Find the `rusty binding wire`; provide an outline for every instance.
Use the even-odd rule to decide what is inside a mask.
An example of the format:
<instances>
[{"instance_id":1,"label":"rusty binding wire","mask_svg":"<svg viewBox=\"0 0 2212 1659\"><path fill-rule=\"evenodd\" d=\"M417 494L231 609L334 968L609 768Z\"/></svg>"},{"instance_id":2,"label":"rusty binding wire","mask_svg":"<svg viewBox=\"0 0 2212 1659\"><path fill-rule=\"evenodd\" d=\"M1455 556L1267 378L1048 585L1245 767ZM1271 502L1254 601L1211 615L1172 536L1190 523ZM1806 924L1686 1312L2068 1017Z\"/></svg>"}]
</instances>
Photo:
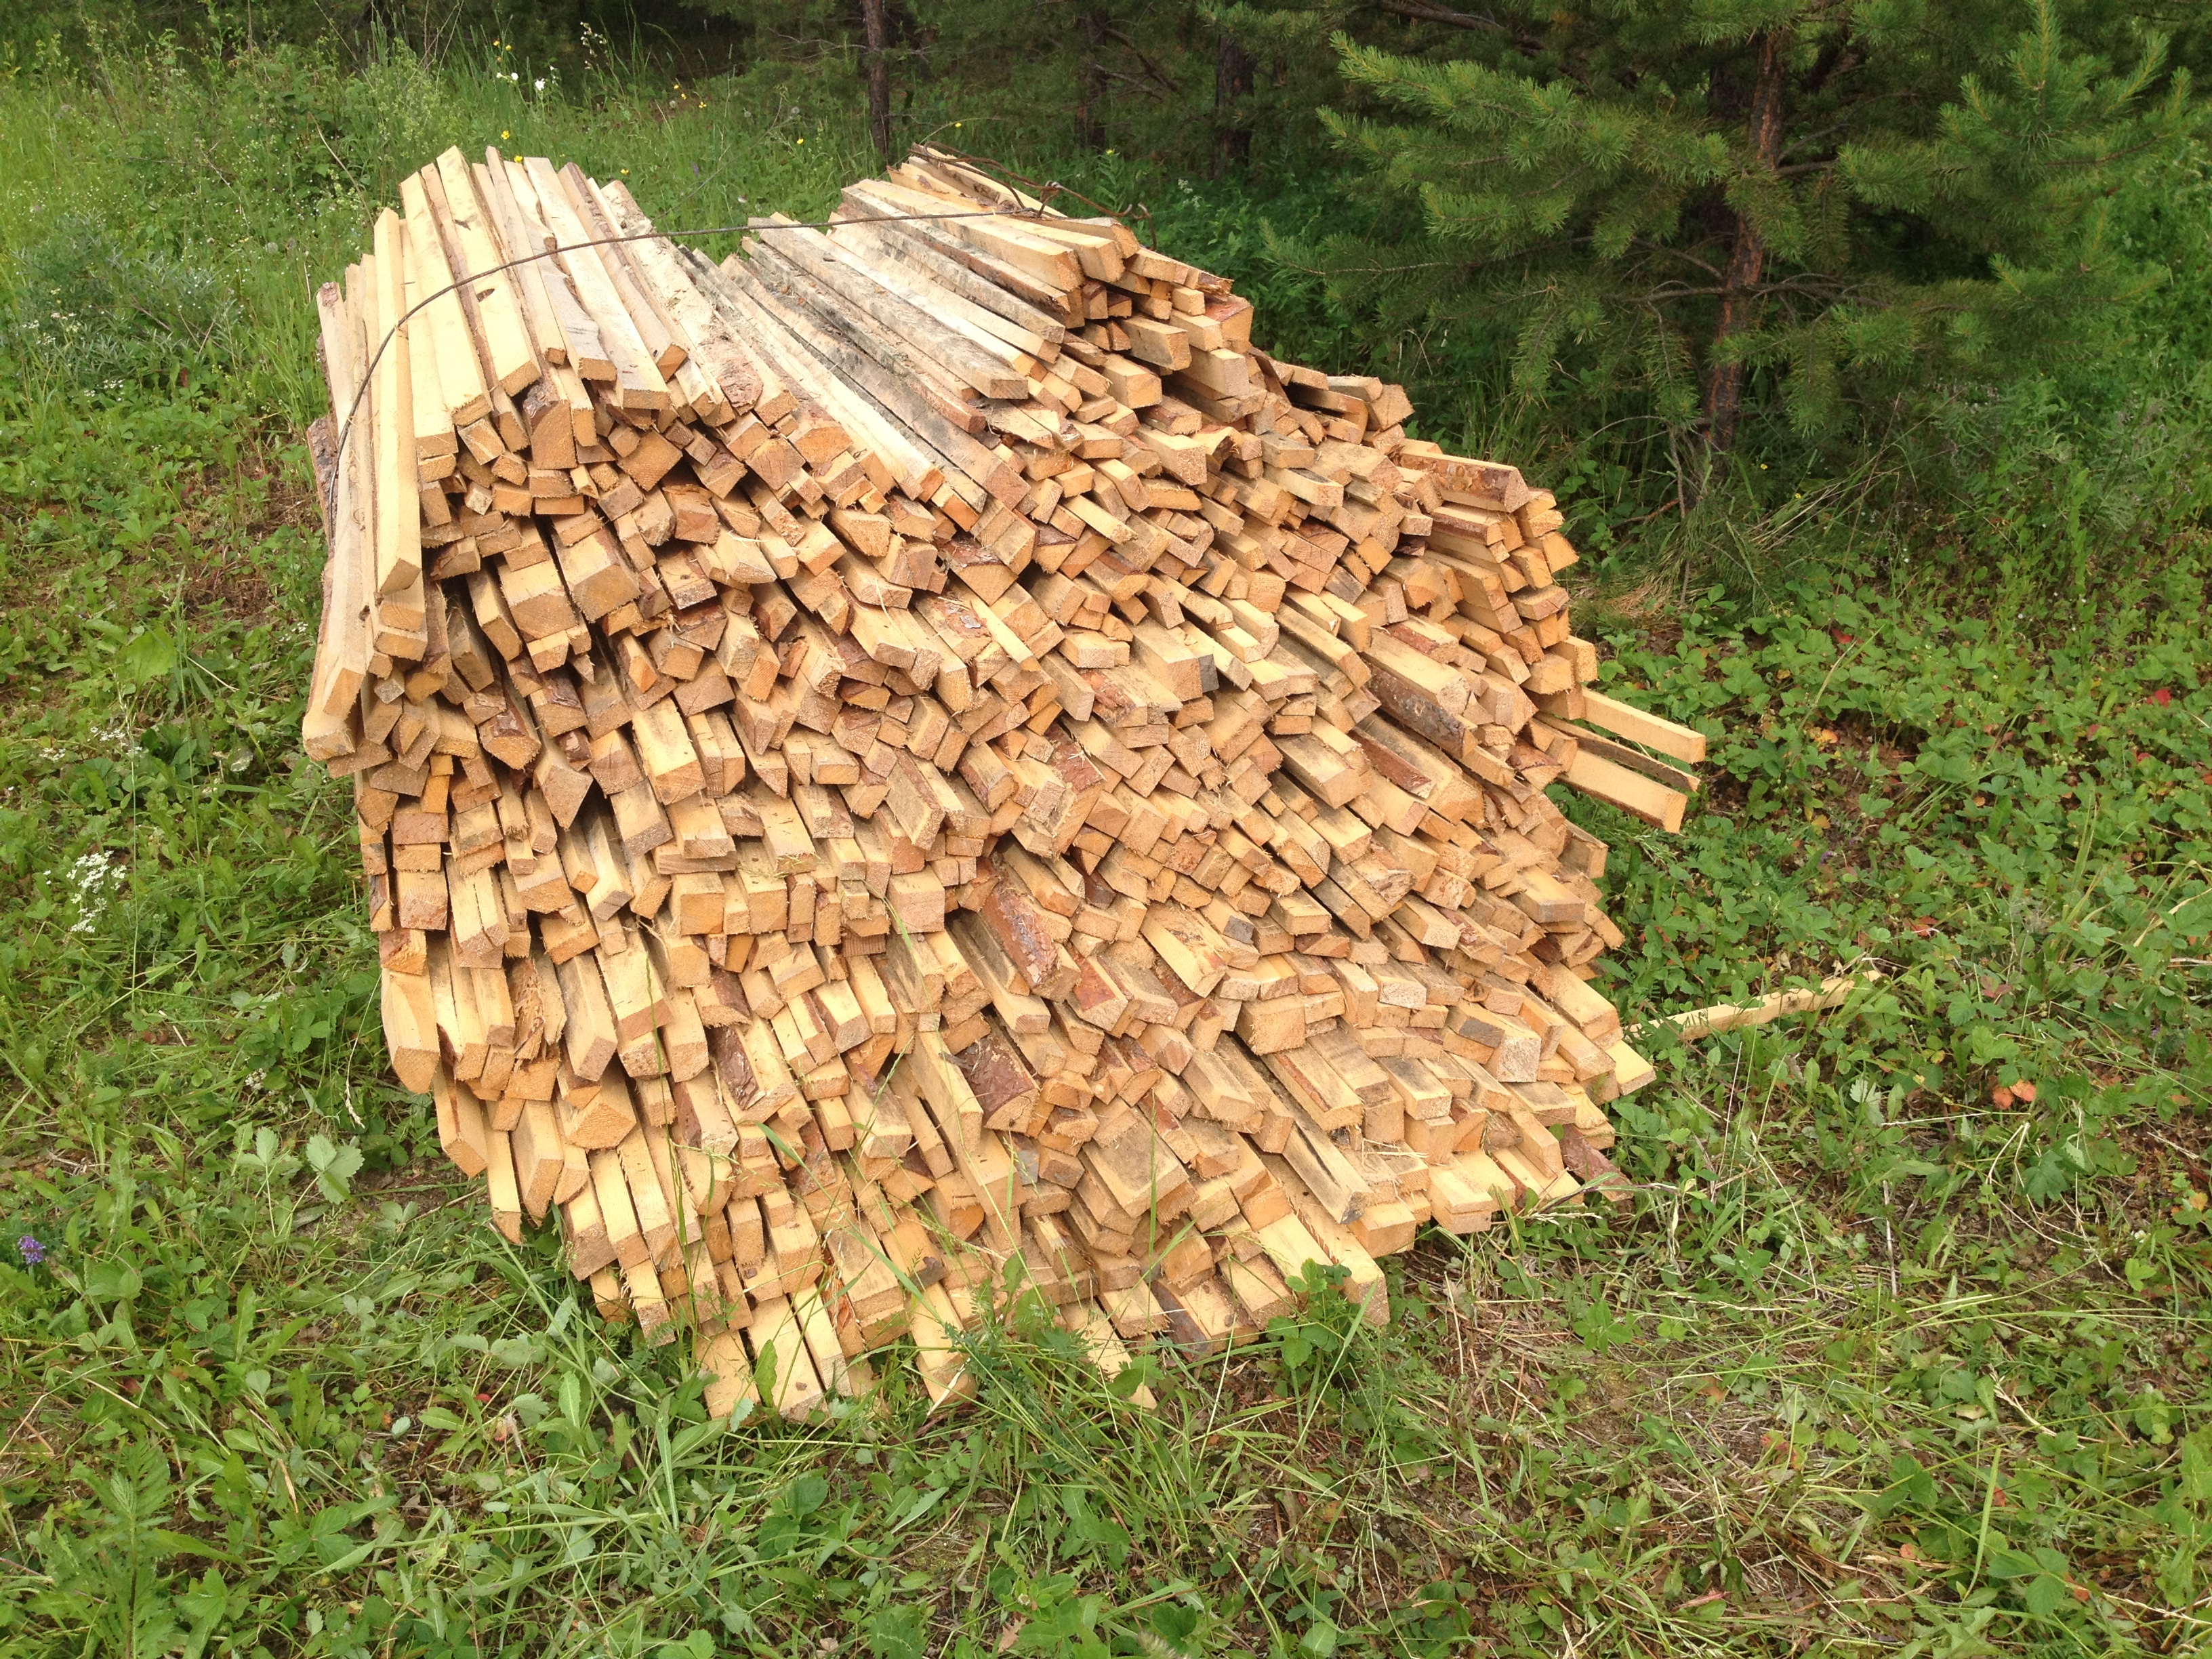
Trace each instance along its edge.
<instances>
[{"instance_id":1,"label":"rusty binding wire","mask_svg":"<svg viewBox=\"0 0 2212 1659\"><path fill-rule=\"evenodd\" d=\"M1152 210L1141 202L1122 206L1107 206L1058 179L1038 180L994 158L967 153L930 142L915 147L922 155L961 165L1017 195L1024 191L1036 198L1037 207L1027 211L1039 218L1061 198L1075 200L1099 216L1142 222L1141 239L1146 246L1157 251L1158 245Z\"/></svg>"}]
</instances>

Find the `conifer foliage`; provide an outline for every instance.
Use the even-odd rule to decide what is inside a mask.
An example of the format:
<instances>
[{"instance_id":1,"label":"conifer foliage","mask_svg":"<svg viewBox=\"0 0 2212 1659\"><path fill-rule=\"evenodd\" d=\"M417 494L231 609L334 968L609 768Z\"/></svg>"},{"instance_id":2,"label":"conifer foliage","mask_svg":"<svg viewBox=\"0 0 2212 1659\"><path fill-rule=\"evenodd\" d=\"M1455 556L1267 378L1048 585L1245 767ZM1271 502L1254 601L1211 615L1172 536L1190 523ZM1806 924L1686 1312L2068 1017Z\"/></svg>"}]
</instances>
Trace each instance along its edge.
<instances>
[{"instance_id":1,"label":"conifer foliage","mask_svg":"<svg viewBox=\"0 0 2212 1659\"><path fill-rule=\"evenodd\" d=\"M1509 339L1512 387L1522 394L1628 393L1679 435L1700 431L1714 454L1728 452L1750 414L1771 408L1807 439L1835 434L1915 388L1982 381L2019 362L2112 347L2134 296L2162 274L2129 259L2107 229L2106 204L2132 174L2170 161L2203 121L2186 71L2169 66L2163 37L2130 26L2123 5L2088 15L2095 39L2069 30L2051 0L1503 0L1482 16L1427 4L1391 9L1423 25L1410 52L1353 36L1349 8L1237 6L1252 25L1281 31L1330 23L1353 106L1322 113L1335 139L1370 169L1387 203L1369 227L1292 252L1376 322L1477 359Z\"/></svg>"}]
</instances>

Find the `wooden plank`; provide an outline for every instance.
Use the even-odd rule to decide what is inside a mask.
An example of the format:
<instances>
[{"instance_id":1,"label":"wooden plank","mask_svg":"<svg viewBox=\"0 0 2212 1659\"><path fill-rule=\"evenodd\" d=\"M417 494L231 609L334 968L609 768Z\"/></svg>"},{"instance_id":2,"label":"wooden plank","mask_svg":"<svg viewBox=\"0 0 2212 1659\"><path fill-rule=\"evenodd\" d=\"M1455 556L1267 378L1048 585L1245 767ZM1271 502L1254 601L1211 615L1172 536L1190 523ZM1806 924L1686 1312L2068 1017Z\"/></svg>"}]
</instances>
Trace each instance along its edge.
<instances>
[{"instance_id":1,"label":"wooden plank","mask_svg":"<svg viewBox=\"0 0 2212 1659\"><path fill-rule=\"evenodd\" d=\"M421 525L414 484L416 468L411 422L413 398L407 330L399 321L405 310L405 238L403 221L388 209L380 215L375 226L375 312L368 331L374 362L372 372L374 446L374 594L398 597L419 589L422 580Z\"/></svg>"},{"instance_id":2,"label":"wooden plank","mask_svg":"<svg viewBox=\"0 0 2212 1659\"><path fill-rule=\"evenodd\" d=\"M963 212L957 206L886 180L848 188L846 200L864 204L872 217L905 216L910 223L923 223L937 235L969 246L1044 285L1047 290L1063 294L1078 287L1083 279L1079 263L1071 250L1020 228L1014 221Z\"/></svg>"},{"instance_id":3,"label":"wooden plank","mask_svg":"<svg viewBox=\"0 0 2212 1659\"><path fill-rule=\"evenodd\" d=\"M1586 750L1579 752L1565 774L1566 782L1598 799L1604 800L1668 833L1679 830L1687 803L1687 795Z\"/></svg>"},{"instance_id":4,"label":"wooden plank","mask_svg":"<svg viewBox=\"0 0 2212 1659\"><path fill-rule=\"evenodd\" d=\"M1705 760L1708 744L1703 733L1585 688L1583 693L1583 720L1585 723L1692 765Z\"/></svg>"},{"instance_id":5,"label":"wooden plank","mask_svg":"<svg viewBox=\"0 0 2212 1659\"><path fill-rule=\"evenodd\" d=\"M438 189L429 192L430 206L442 232L450 229L449 260L459 254L454 276L460 283L465 307L473 304L472 323L491 367L494 382L513 397L538 380L542 367L525 319L514 276L500 269L507 258L491 233L489 210L478 198L476 181L463 153L456 146L440 155L434 165Z\"/></svg>"},{"instance_id":6,"label":"wooden plank","mask_svg":"<svg viewBox=\"0 0 2212 1659\"><path fill-rule=\"evenodd\" d=\"M455 432L491 413L491 404L474 337L431 212L422 174L409 174L401 183L411 277L418 287L410 304L420 307L409 327L416 349L414 361L418 381L424 377L425 355L431 355L447 422Z\"/></svg>"},{"instance_id":7,"label":"wooden plank","mask_svg":"<svg viewBox=\"0 0 2212 1659\"><path fill-rule=\"evenodd\" d=\"M558 243L537 211L535 191L520 164L502 159L496 149L487 149L486 176L495 198L495 213L502 247L510 259L528 259L517 271L524 279L534 278L546 309L544 317L533 322L539 346L550 362L564 365L588 380L613 381L617 372L594 321L580 302L568 276L550 252Z\"/></svg>"},{"instance_id":8,"label":"wooden plank","mask_svg":"<svg viewBox=\"0 0 2212 1659\"><path fill-rule=\"evenodd\" d=\"M353 750L352 727L368 668L368 629L373 507L371 497L375 430L369 406L361 395L366 351L361 313L370 280L357 265L352 269L349 293L325 283L317 295L323 356L340 445L327 521L330 543L321 619L304 738L311 757L323 761Z\"/></svg>"},{"instance_id":9,"label":"wooden plank","mask_svg":"<svg viewBox=\"0 0 2212 1659\"><path fill-rule=\"evenodd\" d=\"M590 245L594 238L570 204L559 177L549 161L532 156L522 163L535 210L559 249L554 259L573 286L576 300L598 331L599 339L614 368L615 399L622 407L647 412L670 408L673 402L666 383L641 337L598 249Z\"/></svg>"},{"instance_id":10,"label":"wooden plank","mask_svg":"<svg viewBox=\"0 0 2212 1659\"><path fill-rule=\"evenodd\" d=\"M1562 752L1558 741L1563 738L1577 745L1575 752L1587 752L1685 793L1693 793L1701 787L1701 781L1693 774L1656 758L1631 745L1620 743L1567 723L1545 719L1536 723L1542 730L1544 744L1557 757Z\"/></svg>"},{"instance_id":11,"label":"wooden plank","mask_svg":"<svg viewBox=\"0 0 2212 1659\"><path fill-rule=\"evenodd\" d=\"M709 1338L700 1354L699 1368L708 1378L704 1399L710 1416L720 1420L759 1407L760 1398L751 1361L739 1332L727 1329Z\"/></svg>"}]
</instances>

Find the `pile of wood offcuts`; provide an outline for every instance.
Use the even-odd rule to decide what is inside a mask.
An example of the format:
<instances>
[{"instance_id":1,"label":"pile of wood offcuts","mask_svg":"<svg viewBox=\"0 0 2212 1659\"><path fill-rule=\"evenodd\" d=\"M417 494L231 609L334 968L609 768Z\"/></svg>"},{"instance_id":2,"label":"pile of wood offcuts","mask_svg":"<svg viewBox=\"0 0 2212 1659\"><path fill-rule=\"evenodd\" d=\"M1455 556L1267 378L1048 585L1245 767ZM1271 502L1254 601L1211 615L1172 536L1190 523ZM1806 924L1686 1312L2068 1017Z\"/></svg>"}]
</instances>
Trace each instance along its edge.
<instances>
[{"instance_id":1,"label":"pile of wood offcuts","mask_svg":"<svg viewBox=\"0 0 2212 1659\"><path fill-rule=\"evenodd\" d=\"M1021 1279L1113 1369L1139 1340L1213 1352L1286 1312L1308 1263L1343 1267L1342 1291L1388 1317L1379 1255L1617 1183L1603 1103L1651 1078L1589 977L1620 935L1599 905L1605 850L1546 796L1559 779L1672 828L1693 780L1648 752L1698 759L1697 735L1588 690L1597 653L1571 633L1560 514L1513 468L1405 438L1400 387L1279 362L1251 344L1252 305L1108 219L1066 216L934 150L846 191L829 231L769 218L720 266L656 234L623 186L545 161L453 152L407 180L362 260L319 295L333 417L313 434L331 543L325 617L304 728L310 756L353 780L391 1059L510 1240L550 1215L601 1310L660 1339L695 1330L718 1411L749 1397L788 1415L866 1387L886 1346L903 1337L933 1398L971 1390L963 1335Z\"/></svg>"}]
</instances>

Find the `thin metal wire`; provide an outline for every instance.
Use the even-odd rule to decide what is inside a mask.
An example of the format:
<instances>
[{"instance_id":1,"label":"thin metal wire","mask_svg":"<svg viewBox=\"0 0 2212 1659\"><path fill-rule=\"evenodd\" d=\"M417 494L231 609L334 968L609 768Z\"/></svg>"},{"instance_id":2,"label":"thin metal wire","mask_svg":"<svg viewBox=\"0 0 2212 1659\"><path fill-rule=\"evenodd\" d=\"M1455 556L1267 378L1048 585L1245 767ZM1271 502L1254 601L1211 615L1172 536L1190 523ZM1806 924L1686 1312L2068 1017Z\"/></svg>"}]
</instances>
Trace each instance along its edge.
<instances>
[{"instance_id":1,"label":"thin metal wire","mask_svg":"<svg viewBox=\"0 0 2212 1659\"><path fill-rule=\"evenodd\" d=\"M1028 186L1037 196L1041 209L1053 210L1059 198L1066 197L1094 210L1099 216L1122 220L1140 219L1144 225L1145 245L1157 249L1156 228L1152 210L1140 203L1124 207L1109 207L1057 180L1036 180L994 159L966 153L932 143L922 149L926 159L944 158L1005 187L1007 180Z\"/></svg>"},{"instance_id":2,"label":"thin metal wire","mask_svg":"<svg viewBox=\"0 0 2212 1659\"><path fill-rule=\"evenodd\" d=\"M485 277L568 252L654 239L699 238L748 232L839 229L858 225L1007 217L1039 220L1046 216L1041 210L997 208L938 214L889 215L841 221L765 222L757 221L738 225L649 230L566 244L529 253L471 274L421 299L392 324L368 358L332 453L331 472L335 480L362 404L368 392L377 367L398 333L415 315L439 300Z\"/></svg>"}]
</instances>

